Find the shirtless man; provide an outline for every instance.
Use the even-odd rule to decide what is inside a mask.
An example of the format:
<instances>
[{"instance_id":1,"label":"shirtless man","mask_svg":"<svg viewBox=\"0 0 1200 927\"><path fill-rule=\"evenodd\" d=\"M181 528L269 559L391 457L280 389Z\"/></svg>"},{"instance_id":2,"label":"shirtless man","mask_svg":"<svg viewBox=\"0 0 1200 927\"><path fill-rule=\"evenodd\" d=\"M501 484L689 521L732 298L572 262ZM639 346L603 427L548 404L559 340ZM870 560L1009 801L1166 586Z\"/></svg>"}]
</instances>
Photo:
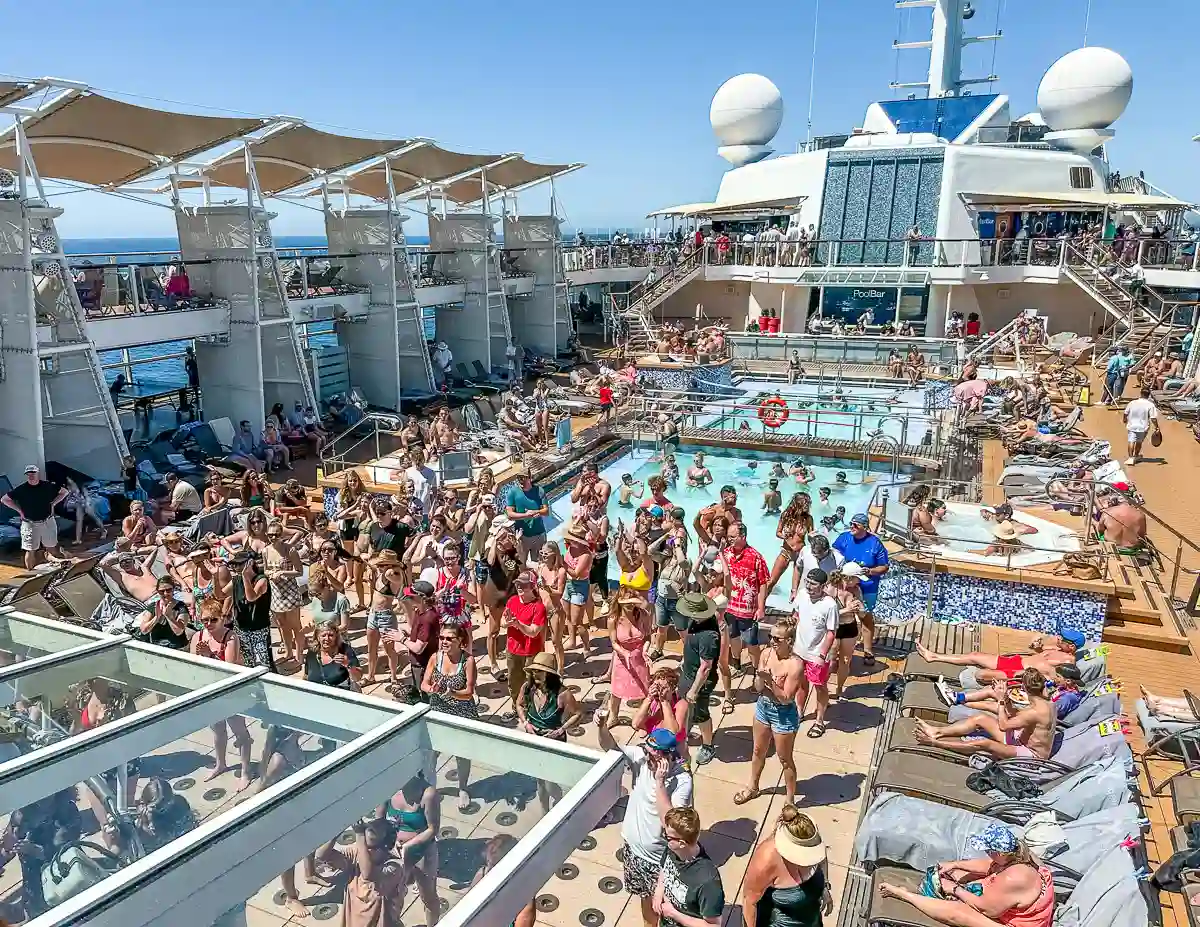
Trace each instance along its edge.
<instances>
[{"instance_id":1,"label":"shirtless man","mask_svg":"<svg viewBox=\"0 0 1200 927\"><path fill-rule=\"evenodd\" d=\"M431 428L431 442L441 451L453 450L457 443L459 438L458 432L450 418L450 410L446 407L442 407L438 412Z\"/></svg>"},{"instance_id":2,"label":"shirtless man","mask_svg":"<svg viewBox=\"0 0 1200 927\"><path fill-rule=\"evenodd\" d=\"M729 521L742 522L742 514L736 504L737 500L737 491L733 486L728 484L720 488L720 501L700 510L695 519L693 526L699 539L701 546L719 545L717 541L713 539L710 530L714 518L720 516Z\"/></svg>"},{"instance_id":3,"label":"shirtless man","mask_svg":"<svg viewBox=\"0 0 1200 927\"><path fill-rule=\"evenodd\" d=\"M980 516L985 521L995 520L998 525L1008 523L1020 536L1038 533L1038 528L1015 519L1012 505L1008 503L1004 503L991 507L981 507Z\"/></svg>"},{"instance_id":4,"label":"shirtless man","mask_svg":"<svg viewBox=\"0 0 1200 927\"><path fill-rule=\"evenodd\" d=\"M1034 668L1027 668L1020 675L1018 684L1012 688L1001 682L996 684L997 713L995 717L981 713L948 725L934 725L921 719L917 719L916 736L918 742L963 754L985 753L996 759L1025 758L1049 759L1053 751L1057 724L1057 715L1054 705L1046 696L1046 675ZM1025 696L1020 701L1028 703L1021 707L1013 697L1014 689Z\"/></svg>"},{"instance_id":5,"label":"shirtless man","mask_svg":"<svg viewBox=\"0 0 1200 927\"><path fill-rule=\"evenodd\" d=\"M980 685L987 685L995 682L1015 679L1026 669L1036 669L1045 676L1051 676L1058 665L1077 662L1077 652L1085 646L1086 640L1083 634L1075 629L1063 628L1058 637L1051 637L1048 643L1041 637L1034 638L1029 644L1030 654L1000 655L977 652L962 654L939 654L916 642L916 650L927 661L948 663L959 666L973 666L979 669L976 678Z\"/></svg>"},{"instance_id":6,"label":"shirtless man","mask_svg":"<svg viewBox=\"0 0 1200 927\"><path fill-rule=\"evenodd\" d=\"M1099 535L1102 539L1115 545L1118 551L1139 551L1144 547L1147 531L1147 520L1145 515L1134 503L1121 493L1113 490L1106 490L1097 495L1095 518Z\"/></svg>"},{"instance_id":7,"label":"shirtless man","mask_svg":"<svg viewBox=\"0 0 1200 927\"><path fill-rule=\"evenodd\" d=\"M618 491L619 495L618 506L624 508L634 508L633 498L641 499L644 494L644 484L642 480L634 481L631 473L626 473L621 475L621 484Z\"/></svg>"},{"instance_id":8,"label":"shirtless man","mask_svg":"<svg viewBox=\"0 0 1200 927\"><path fill-rule=\"evenodd\" d=\"M705 456L703 452L697 452L693 458L693 465L688 469L686 477L688 487L693 488L699 488L710 484L714 481L712 474L705 464Z\"/></svg>"},{"instance_id":9,"label":"shirtless man","mask_svg":"<svg viewBox=\"0 0 1200 927\"><path fill-rule=\"evenodd\" d=\"M608 481L599 476L597 465L592 461L588 461L583 466L578 480L571 494L571 501L575 504L582 504L588 507L598 506L602 509L606 507L612 492L612 488Z\"/></svg>"},{"instance_id":10,"label":"shirtless man","mask_svg":"<svg viewBox=\"0 0 1200 927\"><path fill-rule=\"evenodd\" d=\"M103 557L99 564L100 569L117 583L129 597L146 602L156 594L157 578L144 562L127 551L115 551Z\"/></svg>"}]
</instances>

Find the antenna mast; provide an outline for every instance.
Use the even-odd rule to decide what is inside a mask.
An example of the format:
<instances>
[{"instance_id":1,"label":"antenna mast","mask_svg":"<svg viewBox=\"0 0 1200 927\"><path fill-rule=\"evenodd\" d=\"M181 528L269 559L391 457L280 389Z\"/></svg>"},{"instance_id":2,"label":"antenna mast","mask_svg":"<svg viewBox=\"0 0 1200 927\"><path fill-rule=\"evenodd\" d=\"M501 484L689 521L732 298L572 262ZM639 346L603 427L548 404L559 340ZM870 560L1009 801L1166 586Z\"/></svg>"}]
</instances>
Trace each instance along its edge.
<instances>
[{"instance_id":1,"label":"antenna mast","mask_svg":"<svg viewBox=\"0 0 1200 927\"><path fill-rule=\"evenodd\" d=\"M916 82L891 82L890 89L925 88L929 98L958 96L970 85L995 82L998 78L994 73L982 78L966 79L962 78L962 51L969 44L998 41L1002 34L998 29L996 34L972 37L964 35L964 22L974 17L975 10L971 3L960 0L897 0L896 9L932 8L931 39L909 42L893 41L896 50L929 49L930 56L927 80Z\"/></svg>"}]
</instances>

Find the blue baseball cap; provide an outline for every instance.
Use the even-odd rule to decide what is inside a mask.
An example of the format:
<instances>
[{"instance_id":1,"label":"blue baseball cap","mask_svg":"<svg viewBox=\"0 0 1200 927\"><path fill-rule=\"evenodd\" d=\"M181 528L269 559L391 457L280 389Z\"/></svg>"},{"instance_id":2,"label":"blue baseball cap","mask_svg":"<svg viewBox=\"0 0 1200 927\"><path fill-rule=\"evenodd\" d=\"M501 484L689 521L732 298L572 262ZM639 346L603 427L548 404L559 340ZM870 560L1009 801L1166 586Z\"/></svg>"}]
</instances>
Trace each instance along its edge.
<instances>
[{"instance_id":1,"label":"blue baseball cap","mask_svg":"<svg viewBox=\"0 0 1200 927\"><path fill-rule=\"evenodd\" d=\"M651 731L646 740L647 745L661 751L674 751L677 746L676 734L665 728L659 727Z\"/></svg>"},{"instance_id":2,"label":"blue baseball cap","mask_svg":"<svg viewBox=\"0 0 1200 927\"><path fill-rule=\"evenodd\" d=\"M651 505L647 510L652 517L660 518L663 516L664 512L663 508L658 505Z\"/></svg>"},{"instance_id":3,"label":"blue baseball cap","mask_svg":"<svg viewBox=\"0 0 1200 927\"><path fill-rule=\"evenodd\" d=\"M968 847L972 850L978 852L998 853L1009 854L1015 853L1018 847L1018 842L1016 834L1006 826L998 822L990 823L983 831L969 838Z\"/></svg>"},{"instance_id":4,"label":"blue baseball cap","mask_svg":"<svg viewBox=\"0 0 1200 927\"><path fill-rule=\"evenodd\" d=\"M848 524L853 525L857 524L862 526L865 528L869 528L869 519L866 513L859 513L852 516Z\"/></svg>"},{"instance_id":5,"label":"blue baseball cap","mask_svg":"<svg viewBox=\"0 0 1200 927\"><path fill-rule=\"evenodd\" d=\"M1084 634L1078 630L1068 627L1064 627L1059 630L1059 636L1062 640L1074 645L1077 650L1083 649L1086 645L1086 638Z\"/></svg>"}]
</instances>

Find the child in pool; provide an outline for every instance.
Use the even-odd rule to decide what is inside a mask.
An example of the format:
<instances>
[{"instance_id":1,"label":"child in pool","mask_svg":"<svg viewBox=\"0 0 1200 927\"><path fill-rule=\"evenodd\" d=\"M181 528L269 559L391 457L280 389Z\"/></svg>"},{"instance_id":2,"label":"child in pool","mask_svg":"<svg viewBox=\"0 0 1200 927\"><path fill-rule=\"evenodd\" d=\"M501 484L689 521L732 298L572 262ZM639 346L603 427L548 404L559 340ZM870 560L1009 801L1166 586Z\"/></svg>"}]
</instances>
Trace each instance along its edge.
<instances>
[{"instance_id":1,"label":"child in pool","mask_svg":"<svg viewBox=\"0 0 1200 927\"><path fill-rule=\"evenodd\" d=\"M751 460L746 466L737 468L734 473L737 484L745 486L758 485L757 474L757 461Z\"/></svg>"},{"instance_id":2,"label":"child in pool","mask_svg":"<svg viewBox=\"0 0 1200 927\"><path fill-rule=\"evenodd\" d=\"M781 513L782 497L778 488L779 484L778 479L771 478L768 482L768 489L764 492L763 499L763 511L764 515L777 516Z\"/></svg>"},{"instance_id":3,"label":"child in pool","mask_svg":"<svg viewBox=\"0 0 1200 927\"><path fill-rule=\"evenodd\" d=\"M784 467L782 461L776 461L773 465L770 472L770 477L779 480L783 479L787 476L787 472Z\"/></svg>"},{"instance_id":4,"label":"child in pool","mask_svg":"<svg viewBox=\"0 0 1200 927\"><path fill-rule=\"evenodd\" d=\"M632 498L642 499L644 493L644 485L642 481L634 481L631 473L626 473L621 475L621 483L618 490L618 507L633 508Z\"/></svg>"},{"instance_id":5,"label":"child in pool","mask_svg":"<svg viewBox=\"0 0 1200 927\"><path fill-rule=\"evenodd\" d=\"M679 469L673 453L667 453L664 459L661 474L666 481L669 488L675 488L679 478Z\"/></svg>"},{"instance_id":6,"label":"child in pool","mask_svg":"<svg viewBox=\"0 0 1200 927\"><path fill-rule=\"evenodd\" d=\"M835 482L829 489L832 491L842 491L848 488L849 485L845 471L837 471L835 475Z\"/></svg>"},{"instance_id":7,"label":"child in pool","mask_svg":"<svg viewBox=\"0 0 1200 927\"><path fill-rule=\"evenodd\" d=\"M743 419L740 424L738 429L740 433L742 430L747 432L751 430L751 426L747 420Z\"/></svg>"},{"instance_id":8,"label":"child in pool","mask_svg":"<svg viewBox=\"0 0 1200 927\"><path fill-rule=\"evenodd\" d=\"M806 485L812 482L815 477L812 471L804 464L803 460L798 458L792 463L789 474L796 479L797 483L801 485Z\"/></svg>"},{"instance_id":9,"label":"child in pool","mask_svg":"<svg viewBox=\"0 0 1200 927\"><path fill-rule=\"evenodd\" d=\"M830 487L820 487L818 490L818 504L822 506L828 507L830 503L831 490Z\"/></svg>"}]
</instances>

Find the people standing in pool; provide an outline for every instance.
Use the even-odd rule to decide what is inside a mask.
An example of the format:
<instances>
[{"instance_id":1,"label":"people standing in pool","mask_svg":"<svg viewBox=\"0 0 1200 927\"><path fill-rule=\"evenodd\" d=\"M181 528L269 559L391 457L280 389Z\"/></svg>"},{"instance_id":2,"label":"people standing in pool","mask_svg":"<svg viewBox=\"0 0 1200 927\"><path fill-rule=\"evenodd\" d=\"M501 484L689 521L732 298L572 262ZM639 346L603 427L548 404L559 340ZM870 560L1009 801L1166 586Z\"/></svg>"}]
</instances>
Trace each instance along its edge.
<instances>
[{"instance_id":1,"label":"people standing in pool","mask_svg":"<svg viewBox=\"0 0 1200 927\"><path fill-rule=\"evenodd\" d=\"M687 472L686 477L688 488L700 488L709 485L713 482L713 477L711 472L705 464L705 456L703 452L697 452L694 456L692 465Z\"/></svg>"},{"instance_id":2,"label":"people standing in pool","mask_svg":"<svg viewBox=\"0 0 1200 927\"><path fill-rule=\"evenodd\" d=\"M799 570L799 560L805 545L807 536L814 531L814 524L811 512L811 497L807 492L801 491L794 494L787 507L780 516L776 533L781 542L781 548L775 559L767 585L767 595L769 596L786 571L790 564L795 572ZM794 578L793 586L799 580Z\"/></svg>"},{"instance_id":3,"label":"people standing in pool","mask_svg":"<svg viewBox=\"0 0 1200 927\"><path fill-rule=\"evenodd\" d=\"M719 516L729 521L741 522L742 514L737 505L737 489L728 483L720 488L720 501L702 509L698 512L693 525L700 543L705 546L712 545L723 546L725 539L723 534L719 537L712 529L713 520Z\"/></svg>"},{"instance_id":4,"label":"people standing in pool","mask_svg":"<svg viewBox=\"0 0 1200 927\"><path fill-rule=\"evenodd\" d=\"M854 561L864 569L860 584L865 609L860 618L861 636L864 652L864 664L871 667L876 663L873 650L875 623L873 614L878 596L880 579L890 570L888 552L880 539L869 530L869 520L866 514L858 513L851 518L848 530L840 535L833 543L833 547L843 555L847 562Z\"/></svg>"},{"instance_id":5,"label":"people standing in pool","mask_svg":"<svg viewBox=\"0 0 1200 927\"><path fill-rule=\"evenodd\" d=\"M618 490L618 506L624 508L634 508L633 498L642 499L644 494L644 483L640 480L635 481L629 472L621 475L621 484Z\"/></svg>"},{"instance_id":6,"label":"people standing in pool","mask_svg":"<svg viewBox=\"0 0 1200 927\"><path fill-rule=\"evenodd\" d=\"M789 475L796 479L798 485L806 485L812 482L816 479L816 475L802 460L798 458L792 464L788 471Z\"/></svg>"},{"instance_id":7,"label":"people standing in pool","mask_svg":"<svg viewBox=\"0 0 1200 927\"><path fill-rule=\"evenodd\" d=\"M661 473L648 478L647 486L650 491L650 498L643 500L640 504L639 508L648 508L655 505L664 509L672 505L671 501L666 497L667 482Z\"/></svg>"},{"instance_id":8,"label":"people standing in pool","mask_svg":"<svg viewBox=\"0 0 1200 927\"><path fill-rule=\"evenodd\" d=\"M782 503L782 496L779 490L779 480L775 478L768 479L768 487L763 496L763 504L762 511L764 515L771 516L775 516L780 514Z\"/></svg>"}]
</instances>

